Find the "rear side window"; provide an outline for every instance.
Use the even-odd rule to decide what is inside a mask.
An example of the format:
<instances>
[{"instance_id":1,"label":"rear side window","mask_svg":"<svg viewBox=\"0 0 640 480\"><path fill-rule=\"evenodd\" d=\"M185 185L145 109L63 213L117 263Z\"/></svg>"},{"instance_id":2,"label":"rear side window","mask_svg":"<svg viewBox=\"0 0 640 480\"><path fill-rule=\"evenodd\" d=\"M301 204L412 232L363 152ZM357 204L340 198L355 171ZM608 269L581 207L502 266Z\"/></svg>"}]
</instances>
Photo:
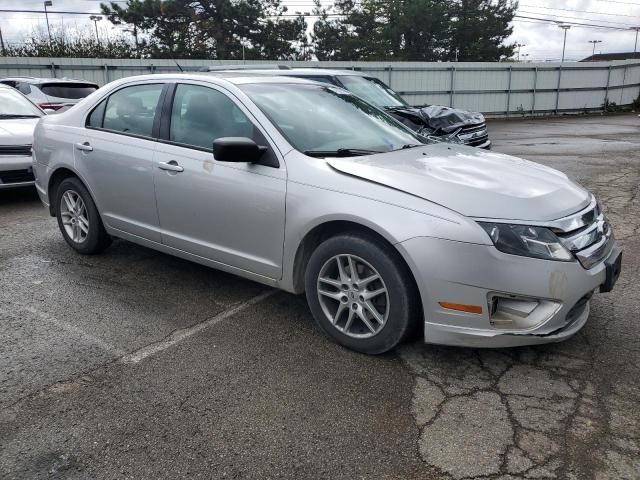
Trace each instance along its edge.
<instances>
[{"instance_id":1,"label":"rear side window","mask_svg":"<svg viewBox=\"0 0 640 480\"><path fill-rule=\"evenodd\" d=\"M114 93L107 99L101 128L119 132L150 137L152 136L154 120L158 104L164 84L150 84L148 85L140 85L124 88ZM94 121L99 125L99 112L101 105L96 108L90 115L89 122L92 126Z\"/></svg>"},{"instance_id":2,"label":"rear side window","mask_svg":"<svg viewBox=\"0 0 640 480\"><path fill-rule=\"evenodd\" d=\"M16 84L16 88L22 93L26 95L27 94L31 93L31 88L29 84L27 83L21 82L23 83L18 83Z\"/></svg>"},{"instance_id":3,"label":"rear side window","mask_svg":"<svg viewBox=\"0 0 640 480\"><path fill-rule=\"evenodd\" d=\"M80 99L85 97L96 91L98 87L92 84L74 83L46 83L39 85L40 89L45 95L55 97L70 99Z\"/></svg>"}]
</instances>

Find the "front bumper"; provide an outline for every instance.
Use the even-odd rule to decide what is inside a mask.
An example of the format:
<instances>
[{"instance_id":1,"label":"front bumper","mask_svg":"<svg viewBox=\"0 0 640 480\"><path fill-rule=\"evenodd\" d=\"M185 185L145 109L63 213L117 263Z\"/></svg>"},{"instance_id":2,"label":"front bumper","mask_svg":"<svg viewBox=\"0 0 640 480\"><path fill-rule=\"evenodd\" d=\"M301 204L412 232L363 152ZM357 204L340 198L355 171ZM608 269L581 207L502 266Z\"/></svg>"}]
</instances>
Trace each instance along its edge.
<instances>
[{"instance_id":1,"label":"front bumper","mask_svg":"<svg viewBox=\"0 0 640 480\"><path fill-rule=\"evenodd\" d=\"M31 156L0 156L0 189L14 188L34 185L34 178L32 168L32 160Z\"/></svg>"},{"instance_id":2,"label":"front bumper","mask_svg":"<svg viewBox=\"0 0 640 480\"><path fill-rule=\"evenodd\" d=\"M429 343L469 347L512 347L557 342L571 337L583 327L589 315L589 297L607 281L606 259L588 270L582 267L578 261L568 262L550 261L505 254L490 245L471 244L427 237L421 237L408 240L397 245L413 271L419 288L423 306L425 327L425 342ZM492 322L491 299L497 296L527 298L554 303L558 306L540 323L529 329L497 328ZM439 302L458 304L482 306L482 313L468 313L444 308ZM616 255L619 251L614 243L610 256Z\"/></svg>"}]
</instances>

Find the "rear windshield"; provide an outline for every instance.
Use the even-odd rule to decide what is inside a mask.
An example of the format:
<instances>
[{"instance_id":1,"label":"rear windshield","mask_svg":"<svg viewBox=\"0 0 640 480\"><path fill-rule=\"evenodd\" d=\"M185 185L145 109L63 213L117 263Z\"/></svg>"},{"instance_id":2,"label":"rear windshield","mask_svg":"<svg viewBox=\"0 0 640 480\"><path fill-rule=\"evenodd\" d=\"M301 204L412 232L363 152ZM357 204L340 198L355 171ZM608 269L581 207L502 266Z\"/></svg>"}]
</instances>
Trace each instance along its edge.
<instances>
[{"instance_id":1,"label":"rear windshield","mask_svg":"<svg viewBox=\"0 0 640 480\"><path fill-rule=\"evenodd\" d=\"M42 92L48 96L71 99L80 99L85 97L96 91L98 87L92 84L74 83L47 83L39 86Z\"/></svg>"}]
</instances>

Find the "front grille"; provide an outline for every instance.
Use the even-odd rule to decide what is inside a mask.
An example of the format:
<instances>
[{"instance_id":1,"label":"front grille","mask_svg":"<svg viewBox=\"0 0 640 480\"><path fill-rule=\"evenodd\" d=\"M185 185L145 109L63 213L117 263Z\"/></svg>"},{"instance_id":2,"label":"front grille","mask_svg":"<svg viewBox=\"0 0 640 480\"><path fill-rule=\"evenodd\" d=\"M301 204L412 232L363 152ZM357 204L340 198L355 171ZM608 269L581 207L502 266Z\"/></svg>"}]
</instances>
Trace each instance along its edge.
<instances>
[{"instance_id":1,"label":"front grille","mask_svg":"<svg viewBox=\"0 0 640 480\"><path fill-rule=\"evenodd\" d=\"M23 170L18 170L0 171L0 183L4 184L8 184L26 182L31 182L35 180L34 175L31 169L21 169Z\"/></svg>"},{"instance_id":2,"label":"front grille","mask_svg":"<svg viewBox=\"0 0 640 480\"><path fill-rule=\"evenodd\" d=\"M461 128L460 132L458 134L458 138L466 145L472 146L476 146L481 145L487 142L488 138L488 133L485 122L480 124L470 125Z\"/></svg>"},{"instance_id":3,"label":"front grille","mask_svg":"<svg viewBox=\"0 0 640 480\"><path fill-rule=\"evenodd\" d=\"M0 146L0 156L31 156L31 145L12 145L6 146Z\"/></svg>"},{"instance_id":4,"label":"front grille","mask_svg":"<svg viewBox=\"0 0 640 480\"><path fill-rule=\"evenodd\" d=\"M610 226L606 218L596 203L594 201L585 211L574 217L568 222L569 229L553 229L555 233L567 249L571 251L584 267L588 269L591 268L608 256L613 246L613 234Z\"/></svg>"}]
</instances>

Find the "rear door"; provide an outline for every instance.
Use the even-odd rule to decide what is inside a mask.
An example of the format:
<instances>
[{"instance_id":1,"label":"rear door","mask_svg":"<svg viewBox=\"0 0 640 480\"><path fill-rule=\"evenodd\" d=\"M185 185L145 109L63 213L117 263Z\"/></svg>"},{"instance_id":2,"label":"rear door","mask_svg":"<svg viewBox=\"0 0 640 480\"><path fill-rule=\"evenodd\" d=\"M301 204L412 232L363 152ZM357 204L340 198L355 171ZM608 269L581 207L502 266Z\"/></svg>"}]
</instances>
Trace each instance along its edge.
<instances>
[{"instance_id":1,"label":"rear door","mask_svg":"<svg viewBox=\"0 0 640 480\"><path fill-rule=\"evenodd\" d=\"M153 179L153 163L159 120L159 108L166 84L159 82L151 82L122 87L113 93L94 108L86 119L85 138L75 143L76 166L89 185L105 223L112 228L157 242L161 241L155 198Z\"/></svg>"}]
</instances>

